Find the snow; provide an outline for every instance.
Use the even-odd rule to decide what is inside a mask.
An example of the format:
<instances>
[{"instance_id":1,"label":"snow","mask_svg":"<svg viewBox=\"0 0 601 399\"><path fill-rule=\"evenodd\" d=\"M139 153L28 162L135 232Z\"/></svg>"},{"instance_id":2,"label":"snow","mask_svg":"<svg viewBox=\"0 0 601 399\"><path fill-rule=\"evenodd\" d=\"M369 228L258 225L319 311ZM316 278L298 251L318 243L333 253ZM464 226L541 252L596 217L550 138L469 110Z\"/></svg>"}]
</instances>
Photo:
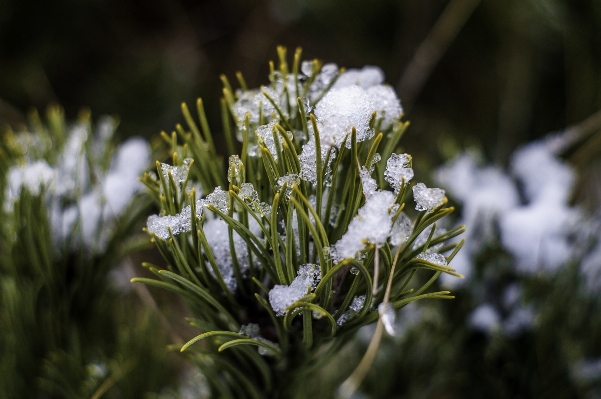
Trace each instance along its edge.
<instances>
[{"instance_id":1,"label":"snow","mask_svg":"<svg viewBox=\"0 0 601 399\"><path fill-rule=\"evenodd\" d=\"M250 338L256 338L260 336L260 328L258 324L254 323L249 323L249 324L241 326L239 333L246 336Z\"/></svg>"},{"instance_id":2,"label":"snow","mask_svg":"<svg viewBox=\"0 0 601 399\"><path fill-rule=\"evenodd\" d=\"M499 168L494 166L479 167L477 160L477 155L471 152L465 152L446 165L443 166L436 171L436 181L448 191L450 196L462 203L462 223L466 225L465 244L453 260L453 267L467 278L458 279L445 275L441 275L441 281L444 286L454 288L465 284L471 275L473 267L472 258L480 248L495 237L497 218L519 205L518 192L512 179Z\"/></svg>"},{"instance_id":3,"label":"snow","mask_svg":"<svg viewBox=\"0 0 601 399\"><path fill-rule=\"evenodd\" d=\"M260 336L260 326L255 323L250 323L246 325L242 325L239 333L255 340L271 344L275 346L279 347L279 344L274 343ZM266 356L272 356L275 354L270 350L259 345L258 350L258 354Z\"/></svg>"},{"instance_id":4,"label":"snow","mask_svg":"<svg viewBox=\"0 0 601 399\"><path fill-rule=\"evenodd\" d=\"M84 189L89 185L89 169L86 160L85 144L88 139L88 128L83 125L76 125L69 131L69 136L62 150L59 163L56 167L57 171L57 176L55 183L54 194L60 196L71 197L75 197Z\"/></svg>"},{"instance_id":5,"label":"snow","mask_svg":"<svg viewBox=\"0 0 601 399\"><path fill-rule=\"evenodd\" d=\"M294 185L300 185L300 178L298 174L288 174L279 178L277 182L276 189L279 192L286 182L286 187L284 195L289 200Z\"/></svg>"},{"instance_id":6,"label":"snow","mask_svg":"<svg viewBox=\"0 0 601 399\"><path fill-rule=\"evenodd\" d=\"M301 153L299 155L299 160L301 165L300 178L315 184L317 183L317 174L315 137L311 136L308 142L303 145ZM333 161L335 153L330 156L328 164L326 164L326 159L328 151L328 146L321 146L321 155L323 175L326 176L331 172L330 167L332 161Z\"/></svg>"},{"instance_id":7,"label":"snow","mask_svg":"<svg viewBox=\"0 0 601 399\"><path fill-rule=\"evenodd\" d=\"M402 244L406 242L410 236L413 228L411 219L403 212L401 212L392 227L391 233L390 242L393 246L397 246Z\"/></svg>"},{"instance_id":8,"label":"snow","mask_svg":"<svg viewBox=\"0 0 601 399\"><path fill-rule=\"evenodd\" d=\"M229 157L228 174L228 182L239 186L244 179L244 166L238 155L232 155Z\"/></svg>"},{"instance_id":9,"label":"snow","mask_svg":"<svg viewBox=\"0 0 601 399\"><path fill-rule=\"evenodd\" d=\"M259 139L267 148L274 159L274 160L278 160L278 154L275 141L273 132L275 128L275 125L279 122L276 120L271 120L268 124L260 126L257 129L256 134Z\"/></svg>"},{"instance_id":10,"label":"snow","mask_svg":"<svg viewBox=\"0 0 601 399\"><path fill-rule=\"evenodd\" d=\"M424 183L418 183L413 187L413 191L414 199L416 203L416 210L421 211L426 211L430 212L437 207L442 205L445 198L445 191L441 189L437 188L427 188Z\"/></svg>"},{"instance_id":11,"label":"snow","mask_svg":"<svg viewBox=\"0 0 601 399\"><path fill-rule=\"evenodd\" d=\"M276 313L277 316L284 316L287 312L286 308L292 305L292 304L312 290L315 289L321 278L321 272L319 266L312 264L300 265L297 275L290 285L276 285L269 291L269 300L272 308Z\"/></svg>"},{"instance_id":12,"label":"snow","mask_svg":"<svg viewBox=\"0 0 601 399\"><path fill-rule=\"evenodd\" d=\"M279 116L275 107L263 92L273 99L276 104L285 112L287 107L282 107L282 101L286 99L281 97L279 93L269 87L263 87L260 89L256 89L238 92L238 98L234 104L232 110L237 120L239 129L244 130L244 122L247 112L249 115L249 120L251 124L258 125L260 121L260 109L267 121L278 120Z\"/></svg>"},{"instance_id":13,"label":"snow","mask_svg":"<svg viewBox=\"0 0 601 399\"><path fill-rule=\"evenodd\" d=\"M367 88L367 93L369 97L374 105L374 108L377 112L377 118L382 120L380 127L380 130L386 130L398 122L403 112L401 104L393 88L388 85L378 85Z\"/></svg>"},{"instance_id":14,"label":"snow","mask_svg":"<svg viewBox=\"0 0 601 399\"><path fill-rule=\"evenodd\" d=\"M218 185L213 192L206 197L205 201L205 205L212 205L223 214L227 214L229 209L228 197L228 193L224 191Z\"/></svg>"},{"instance_id":15,"label":"snow","mask_svg":"<svg viewBox=\"0 0 601 399\"><path fill-rule=\"evenodd\" d=\"M515 259L517 272L530 274L540 271L555 272L571 257L571 245L567 237L571 229L579 219L579 211L551 202L541 201L528 205L514 208L502 214L499 220L500 234L502 245L511 252Z\"/></svg>"},{"instance_id":16,"label":"snow","mask_svg":"<svg viewBox=\"0 0 601 399\"><path fill-rule=\"evenodd\" d=\"M229 229L227 223L219 218L214 218L205 222L203 230L219 269L220 273L229 289L233 292L237 289L237 283L234 272L233 260L231 254L229 236ZM238 264L242 273L246 273L249 268L248 251L248 246L242 237L233 229L234 247ZM258 235L260 232L260 227L253 218L249 222L249 227L252 233Z\"/></svg>"},{"instance_id":17,"label":"snow","mask_svg":"<svg viewBox=\"0 0 601 399\"><path fill-rule=\"evenodd\" d=\"M43 160L39 160L22 166L12 166L8 173L8 194L6 199L11 205L13 201L18 199L22 187L25 187L32 195L36 196L40 194L42 187L49 187L55 176L55 170ZM10 205L8 209L13 208Z\"/></svg>"},{"instance_id":18,"label":"snow","mask_svg":"<svg viewBox=\"0 0 601 399\"><path fill-rule=\"evenodd\" d=\"M411 165L412 157L408 154L394 154L393 152L387 161L387 165L384 173L385 179L390 185L394 189L395 193L399 192L402 185L407 183L415 176Z\"/></svg>"},{"instance_id":19,"label":"snow","mask_svg":"<svg viewBox=\"0 0 601 399\"><path fill-rule=\"evenodd\" d=\"M380 246L384 244L390 235L392 224L392 218L395 209L394 205L395 197L393 193L386 191L377 191L369 196L366 200L364 206L359 209L358 214L350 221L347 232L330 248L330 255L334 263L338 263L345 259L356 257L369 244Z\"/></svg>"},{"instance_id":20,"label":"snow","mask_svg":"<svg viewBox=\"0 0 601 399\"><path fill-rule=\"evenodd\" d=\"M413 242L412 249L416 249L425 244L426 243L433 228L433 224L425 228L416 238ZM434 245L433 246L431 242L428 248L423 252L430 253L436 252L443 247L443 243L439 243ZM437 225L435 232L432 237L432 240L443 234L447 231L446 229Z\"/></svg>"},{"instance_id":21,"label":"snow","mask_svg":"<svg viewBox=\"0 0 601 399\"><path fill-rule=\"evenodd\" d=\"M313 66L314 62L311 60L305 60L301 62L301 73L310 78L313 74Z\"/></svg>"},{"instance_id":22,"label":"snow","mask_svg":"<svg viewBox=\"0 0 601 399\"><path fill-rule=\"evenodd\" d=\"M175 183L180 183L176 186L181 189L181 184L187 180L191 164L193 160L190 158L185 158L181 166L173 166L163 163L160 164L161 172L165 180L169 183L169 175L171 175Z\"/></svg>"},{"instance_id":23,"label":"snow","mask_svg":"<svg viewBox=\"0 0 601 399\"><path fill-rule=\"evenodd\" d=\"M531 328L535 320L536 313L533 308L522 303L522 292L520 287L515 282L506 287L502 295L501 303L496 306L490 303L485 303L480 305L472 312L468 318L468 325L477 330L489 334L495 331L501 331L510 338L514 338Z\"/></svg>"},{"instance_id":24,"label":"snow","mask_svg":"<svg viewBox=\"0 0 601 399\"><path fill-rule=\"evenodd\" d=\"M133 138L123 143L115 150L108 170L104 170L105 156L110 156L110 142L115 124L112 119L106 118L99 124L93 143L88 142L92 137L89 125L77 124L68 130L66 141L58 157L55 165L50 165L44 160L30 160L24 165L12 167L8 173L8 194L5 198L5 206L11 208L12 201L16 200L23 186L34 195L40 195L44 186L44 199L50 210L50 222L57 247L62 248L64 242L71 238L72 245L82 245L93 252L102 251L109 239L111 232L115 225L115 218L124 212L134 197L144 187L137 178L148 166L150 158L150 147L142 138ZM78 237L72 237L76 225Z\"/></svg>"},{"instance_id":25,"label":"snow","mask_svg":"<svg viewBox=\"0 0 601 399\"><path fill-rule=\"evenodd\" d=\"M516 337L520 335L527 330L533 325L535 318L536 314L531 307L523 306L518 306L512 310L508 317L503 321L502 327L505 334L512 338Z\"/></svg>"},{"instance_id":26,"label":"snow","mask_svg":"<svg viewBox=\"0 0 601 399\"><path fill-rule=\"evenodd\" d=\"M150 233L163 240L168 240L170 237L169 230L170 228L174 236L175 235L182 233L191 231L191 206L185 206L180 213L173 215L160 216L156 215L151 215L147 221L147 231ZM198 200L196 205L197 215L199 218L204 204L202 200Z\"/></svg>"},{"instance_id":27,"label":"snow","mask_svg":"<svg viewBox=\"0 0 601 399\"><path fill-rule=\"evenodd\" d=\"M512 156L510 165L512 173L522 182L525 194L529 202L535 202L543 200L552 201L559 203L566 203L571 192L575 181L575 173L571 167L555 155L545 141L536 141L525 146L515 151Z\"/></svg>"},{"instance_id":28,"label":"snow","mask_svg":"<svg viewBox=\"0 0 601 399\"><path fill-rule=\"evenodd\" d=\"M537 141L519 149L512 155L511 170L521 183L528 203L511 209L502 214L499 220L502 244L514 255L517 271L528 274L544 270L548 272L555 272L571 258L572 253L569 235L581 216L579 209L569 207L568 200L576 177L572 168L555 156L545 141Z\"/></svg>"},{"instance_id":29,"label":"snow","mask_svg":"<svg viewBox=\"0 0 601 399\"><path fill-rule=\"evenodd\" d=\"M338 68L337 64L333 63L327 63L322 66L319 74L316 77L315 83L318 83L322 89L329 85L334 78L338 73Z\"/></svg>"},{"instance_id":30,"label":"snow","mask_svg":"<svg viewBox=\"0 0 601 399\"><path fill-rule=\"evenodd\" d=\"M385 77L383 72L380 67L367 65L360 69L349 69L342 73L335 83L333 88L340 88L355 85L365 89L380 85L384 82Z\"/></svg>"},{"instance_id":31,"label":"snow","mask_svg":"<svg viewBox=\"0 0 601 399\"><path fill-rule=\"evenodd\" d=\"M351 86L330 90L317 105L315 109L315 113L321 138L321 147L340 146L347 135L351 133L353 127L355 127L357 136L357 143L373 137L373 131L369 125L372 113L374 112L374 106L365 90L357 86ZM347 140L347 148L350 148L350 140Z\"/></svg>"},{"instance_id":32,"label":"snow","mask_svg":"<svg viewBox=\"0 0 601 399\"><path fill-rule=\"evenodd\" d=\"M422 252L416 256L416 258L424 260L431 263L443 266L447 266L448 262L447 264L446 258L442 255L438 253L430 253Z\"/></svg>"},{"instance_id":33,"label":"snow","mask_svg":"<svg viewBox=\"0 0 601 399\"><path fill-rule=\"evenodd\" d=\"M103 195L107 206L111 213L116 216L122 213L130 203L135 194L143 190L144 186L138 179L150 163L150 148L147 142L141 138L132 138L121 145L117 150L111 167L102 184Z\"/></svg>"},{"instance_id":34,"label":"snow","mask_svg":"<svg viewBox=\"0 0 601 399\"><path fill-rule=\"evenodd\" d=\"M337 323L338 326L341 326L346 323L349 319L360 311L363 307L365 303L366 295L361 295L354 298L353 299L348 309L338 318Z\"/></svg>"},{"instance_id":35,"label":"snow","mask_svg":"<svg viewBox=\"0 0 601 399\"><path fill-rule=\"evenodd\" d=\"M375 179L371 177L371 173L363 166L360 171L360 178L362 185L363 192L366 198L370 198L373 194L377 192L377 183Z\"/></svg>"}]
</instances>

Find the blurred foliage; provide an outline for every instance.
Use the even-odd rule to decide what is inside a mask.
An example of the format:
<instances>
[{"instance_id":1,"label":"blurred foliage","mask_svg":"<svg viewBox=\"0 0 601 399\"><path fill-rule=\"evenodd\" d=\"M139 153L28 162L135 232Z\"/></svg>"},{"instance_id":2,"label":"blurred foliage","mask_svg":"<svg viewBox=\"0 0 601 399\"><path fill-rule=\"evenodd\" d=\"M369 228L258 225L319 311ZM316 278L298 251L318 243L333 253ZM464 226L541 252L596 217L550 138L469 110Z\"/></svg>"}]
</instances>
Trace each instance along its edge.
<instances>
[{"instance_id":1,"label":"blurred foliage","mask_svg":"<svg viewBox=\"0 0 601 399\"><path fill-rule=\"evenodd\" d=\"M91 207L83 208L71 225L65 220L70 201L81 204L85 183L65 193L59 192L58 185L68 186L67 174L55 172L54 181L43 183L40 177L21 177L21 187L15 187L15 172L45 158L57 169L72 152L74 131L92 131L89 112L83 112L78 123L68 126L61 108L51 106L44 120L33 112L27 132L4 131L0 144L0 221L0 354L0 398L140 398L147 392L154 392L172 383L175 368L166 351L167 337L150 310L140 306L140 298L132 291L119 286L119 280L127 280L128 256L143 248L135 232L140 230L139 219L148 212L151 204L147 194L134 197L116 224L96 222L93 244L84 241L84 214ZM110 163L113 147L110 139L101 148L86 135L75 153L84 156L89 169L75 169L99 186ZM109 231L105 245L100 244L103 229ZM34 181L41 187L31 188Z\"/></svg>"}]
</instances>

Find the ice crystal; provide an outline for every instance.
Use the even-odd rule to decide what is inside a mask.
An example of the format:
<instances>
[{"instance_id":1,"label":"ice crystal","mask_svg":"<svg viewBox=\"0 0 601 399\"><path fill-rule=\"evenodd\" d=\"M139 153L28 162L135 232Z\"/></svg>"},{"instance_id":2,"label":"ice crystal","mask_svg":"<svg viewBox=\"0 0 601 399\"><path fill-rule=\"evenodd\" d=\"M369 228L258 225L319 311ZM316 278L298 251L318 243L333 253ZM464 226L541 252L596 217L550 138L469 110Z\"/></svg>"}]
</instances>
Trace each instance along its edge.
<instances>
[{"instance_id":1,"label":"ice crystal","mask_svg":"<svg viewBox=\"0 0 601 399\"><path fill-rule=\"evenodd\" d=\"M259 201L258 193L257 192L252 184L253 183L243 183L240 188L239 195L240 196L242 200L246 201L251 202Z\"/></svg>"},{"instance_id":2,"label":"ice crystal","mask_svg":"<svg viewBox=\"0 0 601 399\"><path fill-rule=\"evenodd\" d=\"M227 215L229 207L228 200L228 193L224 191L218 185L213 192L206 197L206 205L211 205L218 209L222 213Z\"/></svg>"},{"instance_id":3,"label":"ice crystal","mask_svg":"<svg viewBox=\"0 0 601 399\"><path fill-rule=\"evenodd\" d=\"M291 305L316 287L321 278L321 272L319 266L312 264L306 264L300 266L297 276L289 286L285 285L276 285L269 291L269 299L272 309L275 311L277 316L283 316L287 313L286 308Z\"/></svg>"},{"instance_id":4,"label":"ice crystal","mask_svg":"<svg viewBox=\"0 0 601 399\"><path fill-rule=\"evenodd\" d=\"M263 125L257 128L256 132L257 136L263 143L270 153L275 160L279 159L278 158L278 152L277 150L273 132L278 121L276 120L271 120L267 125ZM277 131L276 134L277 137Z\"/></svg>"},{"instance_id":5,"label":"ice crystal","mask_svg":"<svg viewBox=\"0 0 601 399\"><path fill-rule=\"evenodd\" d=\"M192 158L185 158L181 166L172 166L161 162L161 172L165 179L169 182L169 174L170 172L173 178L176 183L181 183L185 182L188 177L190 166L192 162Z\"/></svg>"},{"instance_id":6,"label":"ice crystal","mask_svg":"<svg viewBox=\"0 0 601 399\"><path fill-rule=\"evenodd\" d=\"M377 190L377 183L375 179L371 177L370 172L363 166L360 171L360 179L362 184L363 192L366 198L371 197Z\"/></svg>"},{"instance_id":7,"label":"ice crystal","mask_svg":"<svg viewBox=\"0 0 601 399\"><path fill-rule=\"evenodd\" d=\"M300 177L296 174L288 174L281 177L277 180L276 190L280 191L286 182L286 188L284 194L285 197L289 199L293 189L293 185L300 185Z\"/></svg>"},{"instance_id":8,"label":"ice crystal","mask_svg":"<svg viewBox=\"0 0 601 399\"><path fill-rule=\"evenodd\" d=\"M356 130L357 138L357 143L373 137L373 131L369 125L374 106L366 92L361 88L357 86L350 86L337 89L330 90L317 105L315 109L315 115L319 123L318 126L320 134L322 147L336 146L340 146L347 135L351 133L353 126ZM350 140L347 140L347 147L350 148Z\"/></svg>"},{"instance_id":9,"label":"ice crystal","mask_svg":"<svg viewBox=\"0 0 601 399\"><path fill-rule=\"evenodd\" d=\"M334 88L348 87L354 85L358 86L364 89L368 89L374 86L381 85L384 81L385 76L380 67L367 65L360 69L349 69L342 73L334 85Z\"/></svg>"},{"instance_id":10,"label":"ice crystal","mask_svg":"<svg viewBox=\"0 0 601 399\"><path fill-rule=\"evenodd\" d=\"M191 231L191 206L189 205L184 207L180 213L173 215L160 216L156 215L151 215L147 221L147 231L152 234L161 239L166 240L170 238L169 228L174 236L175 235L182 233ZM196 204L196 211L198 218L201 215L204 204L203 200L198 200Z\"/></svg>"},{"instance_id":11,"label":"ice crystal","mask_svg":"<svg viewBox=\"0 0 601 399\"><path fill-rule=\"evenodd\" d=\"M229 157L228 176L228 181L233 184L240 186L241 183L244 179L244 166L238 155L233 155Z\"/></svg>"},{"instance_id":12,"label":"ice crystal","mask_svg":"<svg viewBox=\"0 0 601 399\"><path fill-rule=\"evenodd\" d=\"M443 266L447 266L447 262L446 258L442 255L438 253L430 253L422 252L416 256L416 258L425 260L426 261L435 264Z\"/></svg>"},{"instance_id":13,"label":"ice crystal","mask_svg":"<svg viewBox=\"0 0 601 399\"><path fill-rule=\"evenodd\" d=\"M271 207L269 204L259 201L259 196L252 183L243 183L238 194L242 200L246 202L256 213L261 214L266 217L269 217L271 212Z\"/></svg>"},{"instance_id":14,"label":"ice crystal","mask_svg":"<svg viewBox=\"0 0 601 399\"><path fill-rule=\"evenodd\" d=\"M401 117L403 110L400 102L393 88L387 85L378 85L367 88L367 92L374 106L374 110L377 111L377 118L382 120L380 127L381 130L385 130L394 125Z\"/></svg>"},{"instance_id":15,"label":"ice crystal","mask_svg":"<svg viewBox=\"0 0 601 399\"><path fill-rule=\"evenodd\" d=\"M191 227L191 206L189 205L182 209L180 213L173 215L169 215L163 216L153 215L148 218L147 225L148 232L164 240L170 239L169 227L174 235L190 231ZM229 209L228 202L228 193L218 187L204 199L196 200L196 216L201 217L204 208L210 205L216 208L222 213L227 214Z\"/></svg>"},{"instance_id":16,"label":"ice crystal","mask_svg":"<svg viewBox=\"0 0 601 399\"><path fill-rule=\"evenodd\" d=\"M375 153L369 165L369 170L370 174L374 172L376 164L381 161L381 156L379 153Z\"/></svg>"},{"instance_id":17,"label":"ice crystal","mask_svg":"<svg viewBox=\"0 0 601 399\"><path fill-rule=\"evenodd\" d=\"M411 164L412 157L408 154L394 154L393 152L387 161L387 165L384 173L385 179L390 185L394 189L395 193L398 193L403 183L408 183L413 178L414 174Z\"/></svg>"},{"instance_id":18,"label":"ice crystal","mask_svg":"<svg viewBox=\"0 0 601 399\"><path fill-rule=\"evenodd\" d=\"M413 243L412 249L416 249L425 244L427 241L432 230L434 225L430 225L423 230L416 238ZM431 242L429 247L423 251L427 253L437 252L443 245L443 243L439 243L433 246ZM446 233L446 229L436 226L435 233L433 234L432 239L436 238L436 237Z\"/></svg>"},{"instance_id":19,"label":"ice crystal","mask_svg":"<svg viewBox=\"0 0 601 399\"><path fill-rule=\"evenodd\" d=\"M254 101L255 98L259 92L259 90L252 90L238 93L238 97L237 101L233 104L232 110L238 122L239 129L244 129L244 121L248 113L250 123L255 123L256 125L259 121L259 115L258 108L255 106Z\"/></svg>"},{"instance_id":20,"label":"ice crystal","mask_svg":"<svg viewBox=\"0 0 601 399\"><path fill-rule=\"evenodd\" d=\"M279 345L268 340L260 336L260 328L258 324L254 323L249 323L249 324L241 326L239 333L255 340L271 344L279 348ZM259 345L258 350L259 355L274 355L273 351Z\"/></svg>"},{"instance_id":21,"label":"ice crystal","mask_svg":"<svg viewBox=\"0 0 601 399\"><path fill-rule=\"evenodd\" d=\"M367 198L364 206L359 209L358 213L349 224L347 232L330 248L330 256L335 264L345 259L357 256L359 252L363 251L368 244L377 245L383 245L390 235L392 220L391 207L392 209L396 197L391 192L385 191L377 191Z\"/></svg>"},{"instance_id":22,"label":"ice crystal","mask_svg":"<svg viewBox=\"0 0 601 399\"><path fill-rule=\"evenodd\" d=\"M237 282L235 276L229 238L229 228L227 223L218 217L205 222L203 227L204 233L225 283L232 292L236 290L237 286ZM233 229L234 247L238 264L242 273L245 273L249 269L248 248L246 241ZM251 232L256 235L260 234L260 227L253 218L249 222L249 228ZM210 269L211 273L214 270Z\"/></svg>"},{"instance_id":23,"label":"ice crystal","mask_svg":"<svg viewBox=\"0 0 601 399\"><path fill-rule=\"evenodd\" d=\"M413 191L414 199L416 203L416 210L421 211L431 211L438 206L442 205L445 197L445 191L441 189L437 188L427 188L424 183L418 183L413 187Z\"/></svg>"},{"instance_id":24,"label":"ice crystal","mask_svg":"<svg viewBox=\"0 0 601 399\"><path fill-rule=\"evenodd\" d=\"M401 212L392 227L391 233L390 242L393 246L397 246L402 244L406 242L410 236L412 231L412 222L410 218L403 212Z\"/></svg>"},{"instance_id":25,"label":"ice crystal","mask_svg":"<svg viewBox=\"0 0 601 399\"><path fill-rule=\"evenodd\" d=\"M301 165L300 178L306 181L312 182L313 184L317 184L316 154L315 138L312 136L307 143L303 145L301 153L299 156L299 160ZM327 176L330 172L330 166L336 153L333 153L327 160L328 148L323 146L321 148L321 156L323 172L324 176Z\"/></svg>"},{"instance_id":26,"label":"ice crystal","mask_svg":"<svg viewBox=\"0 0 601 399\"><path fill-rule=\"evenodd\" d=\"M337 323L338 326L341 326L346 323L349 319L360 311L363 307L365 303L366 297L365 295L361 295L354 298L351 303L348 310L347 310L338 318Z\"/></svg>"}]
</instances>

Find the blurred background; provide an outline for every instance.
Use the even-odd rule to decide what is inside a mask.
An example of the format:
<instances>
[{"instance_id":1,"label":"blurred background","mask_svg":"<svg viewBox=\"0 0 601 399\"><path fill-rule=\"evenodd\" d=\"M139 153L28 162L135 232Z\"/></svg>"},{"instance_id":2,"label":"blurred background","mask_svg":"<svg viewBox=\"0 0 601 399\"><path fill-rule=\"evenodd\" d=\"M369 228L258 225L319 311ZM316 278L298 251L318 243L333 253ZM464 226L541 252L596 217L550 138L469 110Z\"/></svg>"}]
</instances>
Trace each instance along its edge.
<instances>
[{"instance_id":1,"label":"blurred background","mask_svg":"<svg viewBox=\"0 0 601 399\"><path fill-rule=\"evenodd\" d=\"M378 1L342 0L199 1L69 0L42 2L31 0L0 0L0 123L15 124L24 121L29 107L45 108L48 103L57 102L65 106L68 117L74 117L82 106L90 107L96 117L102 114L119 115L121 135L153 136L162 130L170 131L181 118L179 104L203 96L214 129L218 129L218 99L221 94L220 73L234 79L234 72L241 70L251 88L266 83L267 61L276 58L275 46L303 47L305 58L317 58L349 68L370 64L380 66L404 103L407 118L413 122L404 142L411 152L431 151L431 162L438 163L440 139L449 137L461 145L479 145L491 160L503 164L516 145L579 122L601 108L601 3L595 0L468 0Z\"/></svg>"}]
</instances>

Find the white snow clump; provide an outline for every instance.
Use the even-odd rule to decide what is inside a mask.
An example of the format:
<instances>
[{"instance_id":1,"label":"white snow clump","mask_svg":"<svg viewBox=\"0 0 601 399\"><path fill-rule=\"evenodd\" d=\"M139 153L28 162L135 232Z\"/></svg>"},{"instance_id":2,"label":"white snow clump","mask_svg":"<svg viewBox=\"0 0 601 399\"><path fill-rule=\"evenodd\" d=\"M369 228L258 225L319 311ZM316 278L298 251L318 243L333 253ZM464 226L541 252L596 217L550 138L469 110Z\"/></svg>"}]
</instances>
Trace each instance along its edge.
<instances>
[{"instance_id":1,"label":"white snow clump","mask_svg":"<svg viewBox=\"0 0 601 399\"><path fill-rule=\"evenodd\" d=\"M381 85L384 81L385 78L384 73L379 67L367 65L360 69L349 69L342 73L336 81L333 88L339 88L351 86L358 86L364 89L368 89L374 86Z\"/></svg>"},{"instance_id":2,"label":"white snow clump","mask_svg":"<svg viewBox=\"0 0 601 399\"><path fill-rule=\"evenodd\" d=\"M442 205L445 198L445 191L439 188L427 188L424 183L417 183L413 188L413 193L416 204L416 210L421 211L427 211L429 212L441 205Z\"/></svg>"},{"instance_id":3,"label":"white snow clump","mask_svg":"<svg viewBox=\"0 0 601 399\"><path fill-rule=\"evenodd\" d=\"M205 235L224 281L228 288L233 292L237 289L237 282L235 277L229 241L229 229L227 223L220 218L214 218L205 222L203 228ZM248 246L242 237L233 229L234 247L238 264L242 273L246 273L250 266L249 261ZM258 235L261 230L257 222L252 218L249 219L249 229L253 234ZM211 267L209 272L214 273Z\"/></svg>"},{"instance_id":4,"label":"white snow clump","mask_svg":"<svg viewBox=\"0 0 601 399\"><path fill-rule=\"evenodd\" d=\"M169 229L171 229L173 235L191 231L191 217L192 210L190 205L183 208L181 212L174 215L168 215L164 216L152 215L147 219L147 231L161 239L166 240L170 238ZM229 209L228 200L228 194L219 187L216 187L215 190L204 199L196 200L196 217L201 217L204 208L211 205L221 212L227 214Z\"/></svg>"},{"instance_id":5,"label":"white snow clump","mask_svg":"<svg viewBox=\"0 0 601 399\"><path fill-rule=\"evenodd\" d=\"M390 185L394 189L395 193L398 193L403 183L407 183L414 177L414 173L411 164L412 157L408 154L394 154L393 152L387 161L387 165L384 173L385 179Z\"/></svg>"},{"instance_id":6,"label":"white snow clump","mask_svg":"<svg viewBox=\"0 0 601 399\"><path fill-rule=\"evenodd\" d=\"M529 274L544 270L551 272L558 270L571 256L571 244L568 237L573 227L581 216L577 209L569 207L568 200L575 178L575 174L572 168L557 158L545 141L538 141L530 144L516 151L512 157L511 168L514 174L522 184L528 204L510 209L500 217L501 243L515 256L517 271Z\"/></svg>"},{"instance_id":7,"label":"white snow clump","mask_svg":"<svg viewBox=\"0 0 601 399\"><path fill-rule=\"evenodd\" d=\"M284 316L288 311L285 309L302 297L306 295L315 288L321 279L321 271L318 265L311 264L300 265L297 275L290 285L276 285L269 291L269 301L277 316Z\"/></svg>"},{"instance_id":8,"label":"white snow clump","mask_svg":"<svg viewBox=\"0 0 601 399\"><path fill-rule=\"evenodd\" d=\"M337 323L338 326L342 326L345 323L353 316L359 312L363 308L366 299L366 295L361 295L354 298L353 299L348 309L338 318Z\"/></svg>"},{"instance_id":9,"label":"white snow clump","mask_svg":"<svg viewBox=\"0 0 601 399\"><path fill-rule=\"evenodd\" d=\"M395 196L392 192L377 190L372 192L374 186L370 184L364 185L364 192L367 187L365 204L358 210L358 214L353 218L349 224L347 231L335 244L330 247L329 253L334 264L338 263L342 260L355 257L369 245L382 246L390 236L392 224L392 218L397 208L394 206Z\"/></svg>"},{"instance_id":10,"label":"white snow clump","mask_svg":"<svg viewBox=\"0 0 601 399\"><path fill-rule=\"evenodd\" d=\"M80 242L89 250L94 253L102 251L109 239L110 233L114 226L114 219L125 210L133 198L143 187L137 178L148 166L150 159L150 147L142 138L133 138L123 143L116 149L108 170L101 169L103 158L109 151L110 139L116 125L112 119L106 118L99 123L91 143L92 132L87 124L77 124L68 130L67 138L55 165L50 165L46 161L30 159L24 165L12 167L9 171L4 207L11 211L13 201L17 200L23 186L34 195L42 194L41 187L45 188L43 194L50 210L50 221L54 238L58 248L64 247L64 243L75 233L74 228L79 220L78 238L70 240L73 246Z\"/></svg>"}]
</instances>

